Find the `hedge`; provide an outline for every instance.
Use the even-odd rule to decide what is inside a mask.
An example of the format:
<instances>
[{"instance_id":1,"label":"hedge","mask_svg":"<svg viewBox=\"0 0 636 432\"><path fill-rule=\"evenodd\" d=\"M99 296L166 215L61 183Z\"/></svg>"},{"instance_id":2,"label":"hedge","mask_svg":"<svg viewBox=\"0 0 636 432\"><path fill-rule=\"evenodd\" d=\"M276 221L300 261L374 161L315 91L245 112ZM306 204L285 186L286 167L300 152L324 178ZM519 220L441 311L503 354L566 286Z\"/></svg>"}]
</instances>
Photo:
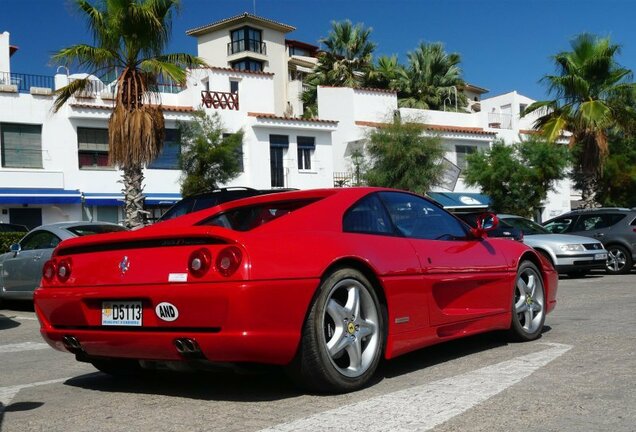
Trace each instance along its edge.
<instances>
[{"instance_id":1,"label":"hedge","mask_svg":"<svg viewBox=\"0 0 636 432\"><path fill-rule=\"evenodd\" d=\"M4 253L9 251L11 245L17 243L26 234L22 232L0 232L0 253Z\"/></svg>"}]
</instances>

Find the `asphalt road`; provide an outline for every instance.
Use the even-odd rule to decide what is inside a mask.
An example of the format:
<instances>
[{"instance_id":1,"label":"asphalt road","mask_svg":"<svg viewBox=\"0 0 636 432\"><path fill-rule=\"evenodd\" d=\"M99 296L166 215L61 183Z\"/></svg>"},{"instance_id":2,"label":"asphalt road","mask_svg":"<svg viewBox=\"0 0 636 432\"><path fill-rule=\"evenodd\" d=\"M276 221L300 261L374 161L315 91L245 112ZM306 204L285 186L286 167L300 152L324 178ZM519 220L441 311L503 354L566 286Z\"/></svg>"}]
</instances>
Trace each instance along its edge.
<instances>
[{"instance_id":1,"label":"asphalt road","mask_svg":"<svg viewBox=\"0 0 636 432\"><path fill-rule=\"evenodd\" d=\"M332 396L305 394L296 390L279 370L271 370L261 374L241 375L231 372L198 373L161 373L148 380L119 380L95 371L92 366L75 362L73 356L52 350L39 337L37 321L30 304L4 304L0 310L0 430L5 431L259 431L319 430L348 431L418 430L455 431L636 431L636 271L624 276L589 276L583 279L561 279L556 310L546 318L546 330L539 340L529 343L506 343L501 334L489 334L440 345L406 355L384 364L373 386L352 394Z\"/></svg>"}]
</instances>

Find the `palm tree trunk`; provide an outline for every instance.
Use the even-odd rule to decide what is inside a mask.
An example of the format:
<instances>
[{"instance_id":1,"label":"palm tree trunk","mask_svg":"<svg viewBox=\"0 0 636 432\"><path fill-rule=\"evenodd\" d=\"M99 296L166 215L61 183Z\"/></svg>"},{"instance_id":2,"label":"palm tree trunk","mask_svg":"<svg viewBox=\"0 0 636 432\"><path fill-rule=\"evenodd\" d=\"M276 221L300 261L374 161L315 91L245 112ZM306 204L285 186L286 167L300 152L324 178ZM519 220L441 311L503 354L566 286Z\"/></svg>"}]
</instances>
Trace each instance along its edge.
<instances>
[{"instance_id":1,"label":"palm tree trunk","mask_svg":"<svg viewBox=\"0 0 636 432\"><path fill-rule=\"evenodd\" d=\"M581 198L582 208L593 208L598 207L597 203L595 199L595 181L594 176L589 175L585 175L581 181Z\"/></svg>"},{"instance_id":2,"label":"palm tree trunk","mask_svg":"<svg viewBox=\"0 0 636 432\"><path fill-rule=\"evenodd\" d=\"M146 218L149 213L143 209L144 200L143 189L143 182L144 178L141 165L136 165L123 168L122 180L119 181L124 185L122 191L124 198L124 208L125 212L124 219L124 225L128 228L136 228L145 226Z\"/></svg>"}]
</instances>

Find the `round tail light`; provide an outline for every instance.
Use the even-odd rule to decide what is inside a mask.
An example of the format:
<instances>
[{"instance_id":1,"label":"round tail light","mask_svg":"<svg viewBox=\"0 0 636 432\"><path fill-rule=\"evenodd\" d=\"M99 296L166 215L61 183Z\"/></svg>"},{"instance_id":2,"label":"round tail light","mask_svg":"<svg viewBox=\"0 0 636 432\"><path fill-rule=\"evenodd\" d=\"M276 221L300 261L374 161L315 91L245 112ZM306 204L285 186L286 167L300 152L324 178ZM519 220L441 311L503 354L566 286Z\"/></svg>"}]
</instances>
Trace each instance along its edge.
<instances>
[{"instance_id":1,"label":"round tail light","mask_svg":"<svg viewBox=\"0 0 636 432\"><path fill-rule=\"evenodd\" d=\"M188 264L188 268L190 273L196 277L200 277L204 275L209 269L211 265L212 256L209 250L205 248L201 248L191 253L189 257Z\"/></svg>"},{"instance_id":2,"label":"round tail light","mask_svg":"<svg viewBox=\"0 0 636 432\"><path fill-rule=\"evenodd\" d=\"M240 265L242 260L242 254L239 248L234 246L231 246L224 249L217 255L216 262L216 268L219 273L226 277L232 276L231 275L236 272Z\"/></svg>"},{"instance_id":3,"label":"round tail light","mask_svg":"<svg viewBox=\"0 0 636 432\"><path fill-rule=\"evenodd\" d=\"M69 260L63 259L65 260L60 261L57 267L57 277L59 281L63 283L65 282L70 278L71 274L71 265L70 260Z\"/></svg>"},{"instance_id":4,"label":"round tail light","mask_svg":"<svg viewBox=\"0 0 636 432\"><path fill-rule=\"evenodd\" d=\"M44 264L43 268L42 273L43 278L48 282L52 282L56 274L57 268L54 260L49 260Z\"/></svg>"}]
</instances>

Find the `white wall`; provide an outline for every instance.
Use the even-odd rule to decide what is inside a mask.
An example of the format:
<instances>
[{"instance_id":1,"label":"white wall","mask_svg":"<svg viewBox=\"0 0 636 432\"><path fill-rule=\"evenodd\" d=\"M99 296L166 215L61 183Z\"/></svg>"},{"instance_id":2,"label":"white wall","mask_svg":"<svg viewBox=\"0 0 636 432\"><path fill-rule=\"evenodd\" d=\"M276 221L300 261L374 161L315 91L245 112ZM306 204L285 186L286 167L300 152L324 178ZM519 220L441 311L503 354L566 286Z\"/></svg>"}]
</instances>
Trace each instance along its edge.
<instances>
[{"instance_id":1,"label":"white wall","mask_svg":"<svg viewBox=\"0 0 636 432\"><path fill-rule=\"evenodd\" d=\"M0 34L0 73L10 73L10 33L6 31ZM2 82L4 76L0 76L0 84L9 84Z\"/></svg>"}]
</instances>

